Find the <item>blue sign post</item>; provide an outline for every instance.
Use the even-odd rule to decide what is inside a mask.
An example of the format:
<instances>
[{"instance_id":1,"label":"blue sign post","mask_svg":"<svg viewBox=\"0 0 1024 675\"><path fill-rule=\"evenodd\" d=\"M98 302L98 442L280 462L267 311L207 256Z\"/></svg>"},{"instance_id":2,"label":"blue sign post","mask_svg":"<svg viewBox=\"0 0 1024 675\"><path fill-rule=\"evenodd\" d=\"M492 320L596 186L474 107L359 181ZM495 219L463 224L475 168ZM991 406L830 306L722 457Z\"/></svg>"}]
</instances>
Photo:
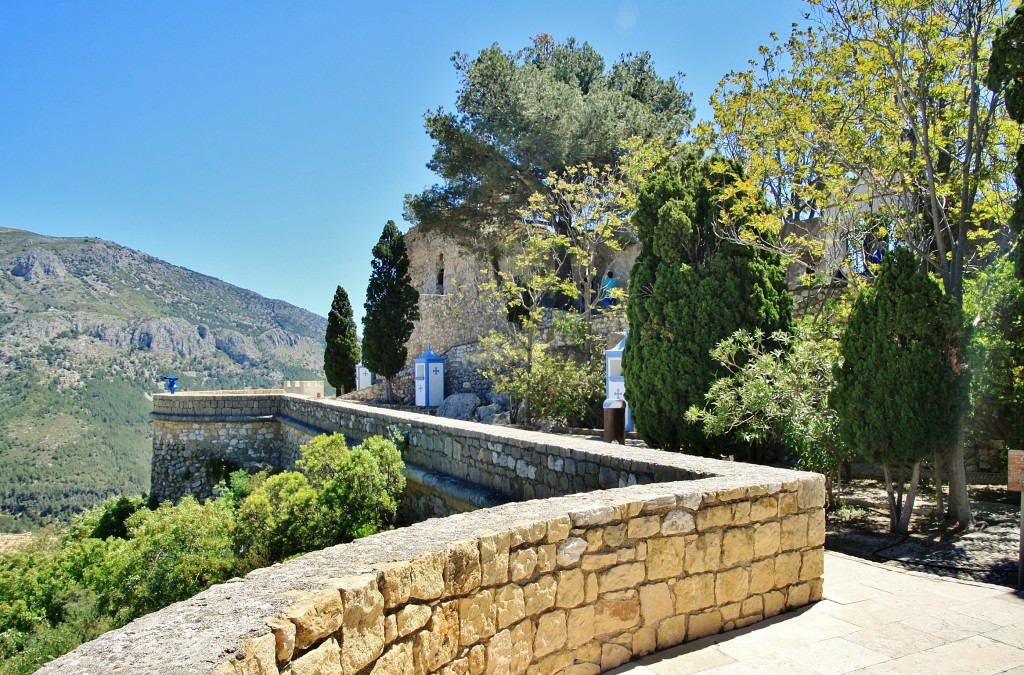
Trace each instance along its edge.
<instances>
[{"instance_id":1,"label":"blue sign post","mask_svg":"<svg viewBox=\"0 0 1024 675\"><path fill-rule=\"evenodd\" d=\"M625 431L630 432L634 430L630 407L625 401L625 389L626 385L622 367L622 359L628 333L620 342L605 352L606 362L606 408L613 407L607 402L612 401L622 401L625 406Z\"/></svg>"}]
</instances>

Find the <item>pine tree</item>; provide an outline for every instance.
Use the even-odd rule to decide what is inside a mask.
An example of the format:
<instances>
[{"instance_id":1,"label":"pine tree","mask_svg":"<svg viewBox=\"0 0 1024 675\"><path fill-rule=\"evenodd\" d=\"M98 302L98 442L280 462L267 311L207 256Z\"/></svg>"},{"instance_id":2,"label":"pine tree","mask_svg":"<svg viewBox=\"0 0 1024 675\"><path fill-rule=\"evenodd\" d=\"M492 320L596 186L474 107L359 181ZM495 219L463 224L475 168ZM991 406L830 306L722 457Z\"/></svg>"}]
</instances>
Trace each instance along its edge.
<instances>
[{"instance_id":1,"label":"pine tree","mask_svg":"<svg viewBox=\"0 0 1024 675\"><path fill-rule=\"evenodd\" d=\"M699 422L686 422L685 413L691 405L702 407L711 382L727 373L709 355L713 347L739 329L760 330L766 334L790 328L792 302L779 256L763 249L722 240L715 235L721 218L736 203L737 191L742 189L737 167L718 159L704 160L689 158L654 175L641 192L634 218L642 249L630 275L627 315L630 330L623 362L627 394L639 434L648 444L661 449L707 455L748 453L751 449L725 439L707 440ZM743 215L727 216L741 222L727 223L730 228L743 227Z\"/></svg>"},{"instance_id":2,"label":"pine tree","mask_svg":"<svg viewBox=\"0 0 1024 675\"><path fill-rule=\"evenodd\" d=\"M346 390L355 390L356 366L360 356L360 352L352 310L348 295L343 287L337 286L328 319L328 325L326 331L326 346L324 356L324 371L328 381L340 397Z\"/></svg>"},{"instance_id":3,"label":"pine tree","mask_svg":"<svg viewBox=\"0 0 1024 675\"><path fill-rule=\"evenodd\" d=\"M917 489L921 461L957 443L969 379L964 366L964 320L954 298L944 294L938 283L920 271L921 261L908 250L902 248L887 254L876 281L858 296L840 342L843 365L836 373L836 385L829 402L838 415L839 433L851 450L883 466L889 500L891 532L906 533ZM911 471L909 488L904 492L903 478L892 471Z\"/></svg>"},{"instance_id":4,"label":"pine tree","mask_svg":"<svg viewBox=\"0 0 1024 675\"><path fill-rule=\"evenodd\" d=\"M392 402L392 379L405 364L407 353L405 344L411 335L415 320L419 319L418 293L412 285L409 269L409 261L404 238L393 221L389 220L384 227L381 237L373 249L372 271L367 290L363 323L363 362L368 369L386 379L386 402Z\"/></svg>"}]
</instances>

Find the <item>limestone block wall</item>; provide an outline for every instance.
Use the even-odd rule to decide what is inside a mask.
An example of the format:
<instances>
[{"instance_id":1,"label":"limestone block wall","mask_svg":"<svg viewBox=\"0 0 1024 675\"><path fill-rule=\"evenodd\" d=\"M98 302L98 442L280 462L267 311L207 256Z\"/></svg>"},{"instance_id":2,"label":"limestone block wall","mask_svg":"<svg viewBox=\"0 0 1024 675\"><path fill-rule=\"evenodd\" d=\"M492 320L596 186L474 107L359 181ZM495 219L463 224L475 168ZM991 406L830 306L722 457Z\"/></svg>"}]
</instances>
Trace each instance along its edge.
<instances>
[{"instance_id":1,"label":"limestone block wall","mask_svg":"<svg viewBox=\"0 0 1024 675\"><path fill-rule=\"evenodd\" d=\"M561 496L510 503L420 523L314 553L227 582L98 638L43 668L42 672L227 673L448 673L599 673L631 659L686 641L749 624L821 598L824 533L824 481L820 475L705 459L369 408L355 404L270 394L262 396L155 397L155 428L192 418L245 417L242 410L270 416L280 428L278 439L330 426L358 439L397 425L407 433L417 459L487 483L484 466L491 462L498 483L520 498L559 486ZM214 428L248 421L196 422Z\"/></svg>"},{"instance_id":2,"label":"limestone block wall","mask_svg":"<svg viewBox=\"0 0 1024 675\"><path fill-rule=\"evenodd\" d=\"M730 475L726 464L701 461L698 473L721 464L721 475L698 480L634 486L581 495L516 503L430 521L310 554L226 583L104 635L43 668L40 672L228 673L402 673L600 673L628 660L693 639L753 623L821 598L824 531L824 486L820 476L758 467Z\"/></svg>"}]
</instances>

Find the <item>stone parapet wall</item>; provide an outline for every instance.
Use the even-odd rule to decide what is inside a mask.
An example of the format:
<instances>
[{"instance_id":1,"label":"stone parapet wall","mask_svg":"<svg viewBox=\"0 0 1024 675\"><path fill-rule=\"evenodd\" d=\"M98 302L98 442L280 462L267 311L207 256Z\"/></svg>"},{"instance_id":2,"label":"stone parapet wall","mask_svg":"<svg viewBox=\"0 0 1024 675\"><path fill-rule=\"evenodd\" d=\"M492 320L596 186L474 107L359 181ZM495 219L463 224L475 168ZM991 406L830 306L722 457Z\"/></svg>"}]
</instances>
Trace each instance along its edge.
<instances>
[{"instance_id":1,"label":"stone parapet wall","mask_svg":"<svg viewBox=\"0 0 1024 675\"><path fill-rule=\"evenodd\" d=\"M521 499L542 492L567 495L512 503L424 522L313 553L234 579L98 638L44 667L41 672L109 673L326 673L365 674L562 673L578 675L607 671L628 660L693 639L747 625L820 599L822 590L825 492L821 475L733 463L372 408L350 403L271 394L249 401L226 395L155 397L154 428L180 424L182 429L164 436L168 452L183 432L247 423L240 417L267 415L277 428L278 453L290 433L292 443L315 429L331 429L359 439L397 426L407 434L416 463L484 485L508 486L506 493ZM211 448L233 447L219 439Z\"/></svg>"},{"instance_id":2,"label":"stone parapet wall","mask_svg":"<svg viewBox=\"0 0 1024 675\"><path fill-rule=\"evenodd\" d=\"M102 636L41 669L43 673L347 673L402 674L419 673L599 673L636 657L717 632L748 625L821 598L824 530L824 485L820 476L765 468L731 475L727 464L721 463L723 475L691 481L635 486L566 497L511 504L422 523L309 554L220 585Z\"/></svg>"}]
</instances>

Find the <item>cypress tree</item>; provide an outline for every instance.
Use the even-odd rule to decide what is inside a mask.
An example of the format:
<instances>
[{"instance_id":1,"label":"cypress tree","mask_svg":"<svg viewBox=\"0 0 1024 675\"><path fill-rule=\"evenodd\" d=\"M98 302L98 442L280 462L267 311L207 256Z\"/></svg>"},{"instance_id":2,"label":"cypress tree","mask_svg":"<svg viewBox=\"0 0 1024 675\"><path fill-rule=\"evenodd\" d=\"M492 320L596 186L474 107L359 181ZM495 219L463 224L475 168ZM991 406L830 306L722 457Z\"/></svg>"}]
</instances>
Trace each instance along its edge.
<instances>
[{"instance_id":1,"label":"cypress tree","mask_svg":"<svg viewBox=\"0 0 1024 675\"><path fill-rule=\"evenodd\" d=\"M386 402L392 402L392 379L405 364L407 353L405 344L411 335L415 320L419 319L418 300L419 295L413 286L409 272L409 260L403 236L393 221L389 220L386 224L379 240L373 249L372 272L369 280L363 325L363 362L368 369L386 379Z\"/></svg>"},{"instance_id":2,"label":"cypress tree","mask_svg":"<svg viewBox=\"0 0 1024 675\"><path fill-rule=\"evenodd\" d=\"M324 371L328 381L339 396L347 390L355 390L356 366L359 360L360 352L353 316L353 312L347 292L339 285L336 290L328 317L328 323L326 331L326 346L324 356Z\"/></svg>"},{"instance_id":3,"label":"cypress tree","mask_svg":"<svg viewBox=\"0 0 1024 675\"><path fill-rule=\"evenodd\" d=\"M954 299L944 294L939 284L920 270L920 261L908 250L902 248L888 254L875 281L858 296L839 344L844 365L836 371L836 386L829 399L837 414L839 433L851 450L884 467L889 502L891 531L906 533L913 505L921 461L937 450L943 451L958 442L968 380L963 361L965 337L963 316ZM910 470L909 488L904 492L903 472Z\"/></svg>"},{"instance_id":4,"label":"cypress tree","mask_svg":"<svg viewBox=\"0 0 1024 675\"><path fill-rule=\"evenodd\" d=\"M778 255L759 247L739 245L716 237L715 229L721 216L739 203L757 203L743 193L738 182L739 168L720 159L688 158L655 174L640 193L633 221L640 239L641 251L630 274L627 316L630 329L623 361L626 391L639 435L649 444L662 449L708 455L735 453L746 456L755 451L733 439L707 439L699 422L686 422L685 413L691 405L703 406L711 382L726 373L709 355L712 348L739 329L760 329L766 334L790 328L792 303L785 278L785 270ZM732 222L730 228L743 227L744 222Z\"/></svg>"}]
</instances>

